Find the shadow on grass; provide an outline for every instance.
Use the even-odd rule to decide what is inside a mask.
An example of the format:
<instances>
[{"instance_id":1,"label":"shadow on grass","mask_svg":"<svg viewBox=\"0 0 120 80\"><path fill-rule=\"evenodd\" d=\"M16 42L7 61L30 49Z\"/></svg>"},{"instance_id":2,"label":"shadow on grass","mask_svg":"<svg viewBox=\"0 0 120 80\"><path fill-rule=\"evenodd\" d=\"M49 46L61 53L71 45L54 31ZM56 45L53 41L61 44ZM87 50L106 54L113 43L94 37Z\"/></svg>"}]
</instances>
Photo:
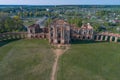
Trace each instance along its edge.
<instances>
[{"instance_id":1,"label":"shadow on grass","mask_svg":"<svg viewBox=\"0 0 120 80\"><path fill-rule=\"evenodd\" d=\"M0 41L0 47L1 47L9 43L20 40L21 39L14 39L10 40L6 40Z\"/></svg>"},{"instance_id":2,"label":"shadow on grass","mask_svg":"<svg viewBox=\"0 0 120 80\"><path fill-rule=\"evenodd\" d=\"M120 43L120 39L118 39L119 44Z\"/></svg>"},{"instance_id":3,"label":"shadow on grass","mask_svg":"<svg viewBox=\"0 0 120 80\"><path fill-rule=\"evenodd\" d=\"M89 44L100 43L104 43L109 41L100 41L88 40L73 40L72 39L71 44ZM21 39L14 39L10 40L6 40L0 41L0 47L1 47L9 43L20 40ZM120 39L117 41L120 42Z\"/></svg>"},{"instance_id":4,"label":"shadow on grass","mask_svg":"<svg viewBox=\"0 0 120 80\"><path fill-rule=\"evenodd\" d=\"M72 39L71 44L90 44L99 43L103 43L107 41L99 41L87 40L73 40Z\"/></svg>"}]
</instances>

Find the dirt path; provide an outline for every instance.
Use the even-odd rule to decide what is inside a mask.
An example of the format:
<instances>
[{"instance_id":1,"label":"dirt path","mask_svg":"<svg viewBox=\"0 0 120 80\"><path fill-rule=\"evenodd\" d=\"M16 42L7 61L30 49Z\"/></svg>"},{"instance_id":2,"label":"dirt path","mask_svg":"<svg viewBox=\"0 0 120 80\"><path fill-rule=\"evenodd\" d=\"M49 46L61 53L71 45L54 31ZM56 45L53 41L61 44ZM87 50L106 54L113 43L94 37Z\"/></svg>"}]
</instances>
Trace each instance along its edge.
<instances>
[{"instance_id":1,"label":"dirt path","mask_svg":"<svg viewBox=\"0 0 120 80\"><path fill-rule=\"evenodd\" d=\"M55 60L52 68L52 72L51 79L49 80L55 80L56 78L57 67L59 58L63 53L69 49L68 45L65 49L59 49L61 48L55 49L53 49L53 53L54 51L56 58L55 56Z\"/></svg>"}]
</instances>

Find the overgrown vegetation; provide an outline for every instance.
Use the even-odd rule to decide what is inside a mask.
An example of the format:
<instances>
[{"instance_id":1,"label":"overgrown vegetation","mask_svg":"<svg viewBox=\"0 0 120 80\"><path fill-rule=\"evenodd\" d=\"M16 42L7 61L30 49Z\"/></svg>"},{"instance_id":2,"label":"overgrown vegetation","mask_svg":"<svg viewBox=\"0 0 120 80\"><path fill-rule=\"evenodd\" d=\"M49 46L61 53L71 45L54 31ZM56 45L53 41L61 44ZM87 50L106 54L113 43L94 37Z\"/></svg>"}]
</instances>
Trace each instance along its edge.
<instances>
[{"instance_id":1,"label":"overgrown vegetation","mask_svg":"<svg viewBox=\"0 0 120 80\"><path fill-rule=\"evenodd\" d=\"M0 33L7 32L18 31L16 32L20 31L24 31L25 29L24 24L23 26L23 21L21 20L19 16L9 17L7 13L4 13L0 12Z\"/></svg>"}]
</instances>

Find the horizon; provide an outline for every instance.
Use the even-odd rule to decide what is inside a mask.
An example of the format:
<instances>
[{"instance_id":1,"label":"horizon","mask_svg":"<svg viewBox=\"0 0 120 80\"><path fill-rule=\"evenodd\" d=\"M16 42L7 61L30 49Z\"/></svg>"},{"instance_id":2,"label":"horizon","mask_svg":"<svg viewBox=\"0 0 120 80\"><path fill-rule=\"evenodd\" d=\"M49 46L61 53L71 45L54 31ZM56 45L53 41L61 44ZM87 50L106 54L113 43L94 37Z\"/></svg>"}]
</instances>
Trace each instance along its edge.
<instances>
[{"instance_id":1,"label":"horizon","mask_svg":"<svg viewBox=\"0 0 120 80\"><path fill-rule=\"evenodd\" d=\"M72 0L67 1L61 0L60 1L52 0L47 1L37 0L31 1L33 0L24 0L26 1L20 0L16 0L12 1L6 0L2 1L4 0L0 0L0 5L120 5L120 0L109 0L103 1L89 0L90 1L86 0L82 1L84 0L76 0L72 1Z\"/></svg>"},{"instance_id":2,"label":"horizon","mask_svg":"<svg viewBox=\"0 0 120 80\"><path fill-rule=\"evenodd\" d=\"M0 6L85 6L83 5L88 6L120 6L119 4L56 4L58 5L53 4L49 5L49 4L42 5L44 4L37 5L33 4L0 4Z\"/></svg>"}]
</instances>

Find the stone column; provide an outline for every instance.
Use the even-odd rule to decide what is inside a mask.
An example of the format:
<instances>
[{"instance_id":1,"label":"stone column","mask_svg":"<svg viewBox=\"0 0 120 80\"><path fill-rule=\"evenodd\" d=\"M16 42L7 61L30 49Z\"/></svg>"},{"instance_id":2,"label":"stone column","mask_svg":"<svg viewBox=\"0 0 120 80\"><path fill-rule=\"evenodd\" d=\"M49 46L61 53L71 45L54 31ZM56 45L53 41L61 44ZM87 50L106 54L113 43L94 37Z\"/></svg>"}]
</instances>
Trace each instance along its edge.
<instances>
[{"instance_id":1,"label":"stone column","mask_svg":"<svg viewBox=\"0 0 120 80\"><path fill-rule=\"evenodd\" d=\"M88 40L88 38L89 37L85 36L85 40Z\"/></svg>"},{"instance_id":2,"label":"stone column","mask_svg":"<svg viewBox=\"0 0 120 80\"><path fill-rule=\"evenodd\" d=\"M97 35L96 38L97 42L99 39L99 35Z\"/></svg>"},{"instance_id":3,"label":"stone column","mask_svg":"<svg viewBox=\"0 0 120 80\"><path fill-rule=\"evenodd\" d=\"M19 32L18 36L19 40L21 38L21 34Z\"/></svg>"},{"instance_id":4,"label":"stone column","mask_svg":"<svg viewBox=\"0 0 120 80\"><path fill-rule=\"evenodd\" d=\"M21 37L24 38L25 33L23 33ZM28 37L28 32L27 34L27 39Z\"/></svg>"},{"instance_id":5,"label":"stone column","mask_svg":"<svg viewBox=\"0 0 120 80\"><path fill-rule=\"evenodd\" d=\"M26 30L28 30L28 34L27 37L30 38L31 38L31 33L29 28Z\"/></svg>"},{"instance_id":6,"label":"stone column","mask_svg":"<svg viewBox=\"0 0 120 80\"><path fill-rule=\"evenodd\" d=\"M105 41L109 40L108 39L108 36L105 36Z\"/></svg>"},{"instance_id":7,"label":"stone column","mask_svg":"<svg viewBox=\"0 0 120 80\"><path fill-rule=\"evenodd\" d=\"M110 36L110 42L112 42L113 36Z\"/></svg>"},{"instance_id":8,"label":"stone column","mask_svg":"<svg viewBox=\"0 0 120 80\"><path fill-rule=\"evenodd\" d=\"M8 34L6 34L6 36L5 40L8 40Z\"/></svg>"},{"instance_id":9,"label":"stone column","mask_svg":"<svg viewBox=\"0 0 120 80\"><path fill-rule=\"evenodd\" d=\"M56 34L57 36L56 31L56 26L54 26L54 44L57 44L57 41Z\"/></svg>"},{"instance_id":10,"label":"stone column","mask_svg":"<svg viewBox=\"0 0 120 80\"><path fill-rule=\"evenodd\" d=\"M31 29L33 30L33 35L35 39L35 28Z\"/></svg>"},{"instance_id":11,"label":"stone column","mask_svg":"<svg viewBox=\"0 0 120 80\"><path fill-rule=\"evenodd\" d=\"M51 43L51 28L49 26L49 43Z\"/></svg>"},{"instance_id":12,"label":"stone column","mask_svg":"<svg viewBox=\"0 0 120 80\"><path fill-rule=\"evenodd\" d=\"M56 27L56 40L58 38L58 34L57 29Z\"/></svg>"},{"instance_id":13,"label":"stone column","mask_svg":"<svg viewBox=\"0 0 120 80\"><path fill-rule=\"evenodd\" d=\"M24 34L24 38L27 38L27 34Z\"/></svg>"},{"instance_id":14,"label":"stone column","mask_svg":"<svg viewBox=\"0 0 120 80\"><path fill-rule=\"evenodd\" d=\"M60 35L61 39L62 41L62 26L61 28L61 32L60 30L61 36Z\"/></svg>"},{"instance_id":15,"label":"stone column","mask_svg":"<svg viewBox=\"0 0 120 80\"><path fill-rule=\"evenodd\" d=\"M91 35L91 40L94 40L94 35Z\"/></svg>"},{"instance_id":16,"label":"stone column","mask_svg":"<svg viewBox=\"0 0 120 80\"><path fill-rule=\"evenodd\" d=\"M65 37L65 31L64 28L62 28L62 41L61 42L63 44L65 43L65 39L64 38ZM63 26L62 26L63 27Z\"/></svg>"},{"instance_id":17,"label":"stone column","mask_svg":"<svg viewBox=\"0 0 120 80\"><path fill-rule=\"evenodd\" d=\"M55 27L53 27L53 41L55 38Z\"/></svg>"},{"instance_id":18,"label":"stone column","mask_svg":"<svg viewBox=\"0 0 120 80\"><path fill-rule=\"evenodd\" d=\"M58 37L57 39L58 36L57 27L55 28L56 34L55 32L56 37L55 35L56 39L56 45L58 42Z\"/></svg>"},{"instance_id":19,"label":"stone column","mask_svg":"<svg viewBox=\"0 0 120 80\"><path fill-rule=\"evenodd\" d=\"M118 37L115 37L114 43L115 42L119 41L118 40Z\"/></svg>"},{"instance_id":20,"label":"stone column","mask_svg":"<svg viewBox=\"0 0 120 80\"><path fill-rule=\"evenodd\" d=\"M12 39L12 34L10 34L10 39Z\"/></svg>"},{"instance_id":21,"label":"stone column","mask_svg":"<svg viewBox=\"0 0 120 80\"><path fill-rule=\"evenodd\" d=\"M70 41L70 30L68 30L68 45Z\"/></svg>"},{"instance_id":22,"label":"stone column","mask_svg":"<svg viewBox=\"0 0 120 80\"><path fill-rule=\"evenodd\" d=\"M2 39L5 40L5 36L6 37L4 33L3 32Z\"/></svg>"},{"instance_id":23,"label":"stone column","mask_svg":"<svg viewBox=\"0 0 120 80\"><path fill-rule=\"evenodd\" d=\"M23 39L23 33L20 33L20 38ZM28 38L28 35L27 36Z\"/></svg>"},{"instance_id":24,"label":"stone column","mask_svg":"<svg viewBox=\"0 0 120 80\"><path fill-rule=\"evenodd\" d=\"M8 37L8 39L11 39L10 34L9 32Z\"/></svg>"},{"instance_id":25,"label":"stone column","mask_svg":"<svg viewBox=\"0 0 120 80\"><path fill-rule=\"evenodd\" d=\"M0 41L2 41L2 34L0 34Z\"/></svg>"},{"instance_id":26,"label":"stone column","mask_svg":"<svg viewBox=\"0 0 120 80\"><path fill-rule=\"evenodd\" d=\"M13 32L12 35L12 39L15 39L15 36Z\"/></svg>"},{"instance_id":27,"label":"stone column","mask_svg":"<svg viewBox=\"0 0 120 80\"><path fill-rule=\"evenodd\" d=\"M21 38L24 39L24 34L26 33L22 33ZM28 32L27 34L27 39L28 37Z\"/></svg>"},{"instance_id":28,"label":"stone column","mask_svg":"<svg viewBox=\"0 0 120 80\"><path fill-rule=\"evenodd\" d=\"M101 40L100 38L101 42L103 39L103 35L101 35Z\"/></svg>"},{"instance_id":29,"label":"stone column","mask_svg":"<svg viewBox=\"0 0 120 80\"><path fill-rule=\"evenodd\" d=\"M83 36L81 35L80 34L80 39L83 40Z\"/></svg>"},{"instance_id":30,"label":"stone column","mask_svg":"<svg viewBox=\"0 0 120 80\"><path fill-rule=\"evenodd\" d=\"M17 39L17 34L14 33L14 39Z\"/></svg>"},{"instance_id":31,"label":"stone column","mask_svg":"<svg viewBox=\"0 0 120 80\"><path fill-rule=\"evenodd\" d=\"M6 40L6 34L3 35L3 40Z\"/></svg>"},{"instance_id":32,"label":"stone column","mask_svg":"<svg viewBox=\"0 0 120 80\"><path fill-rule=\"evenodd\" d=\"M60 30L61 36L60 35L61 39L60 42L62 45L62 40L63 36L62 31L62 25L61 27L61 32Z\"/></svg>"}]
</instances>

